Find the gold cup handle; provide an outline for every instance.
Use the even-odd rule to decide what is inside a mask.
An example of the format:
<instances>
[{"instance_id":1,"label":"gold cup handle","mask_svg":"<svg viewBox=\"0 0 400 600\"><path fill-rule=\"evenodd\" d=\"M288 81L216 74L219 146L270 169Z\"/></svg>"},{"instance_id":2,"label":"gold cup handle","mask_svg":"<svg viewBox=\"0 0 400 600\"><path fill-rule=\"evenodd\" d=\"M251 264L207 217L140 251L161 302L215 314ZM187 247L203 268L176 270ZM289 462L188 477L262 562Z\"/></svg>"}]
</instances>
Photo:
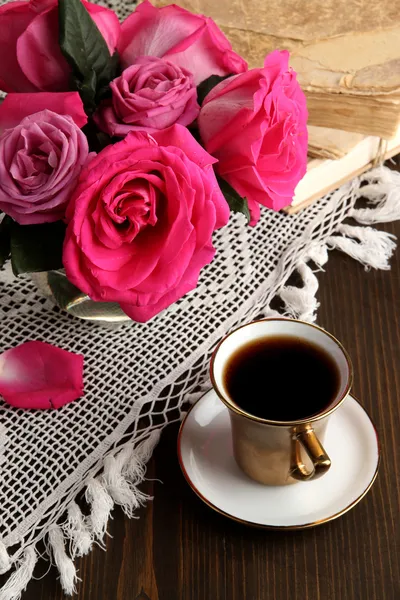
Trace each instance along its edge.
<instances>
[{"instance_id":1,"label":"gold cup handle","mask_svg":"<svg viewBox=\"0 0 400 600\"><path fill-rule=\"evenodd\" d=\"M290 474L293 478L301 481L305 481L318 478L325 474L329 469L331 465L331 461L317 437L313 429L309 427L299 432L295 433L293 440L293 447ZM312 470L308 470L301 457L301 445L304 448L313 464Z\"/></svg>"}]
</instances>

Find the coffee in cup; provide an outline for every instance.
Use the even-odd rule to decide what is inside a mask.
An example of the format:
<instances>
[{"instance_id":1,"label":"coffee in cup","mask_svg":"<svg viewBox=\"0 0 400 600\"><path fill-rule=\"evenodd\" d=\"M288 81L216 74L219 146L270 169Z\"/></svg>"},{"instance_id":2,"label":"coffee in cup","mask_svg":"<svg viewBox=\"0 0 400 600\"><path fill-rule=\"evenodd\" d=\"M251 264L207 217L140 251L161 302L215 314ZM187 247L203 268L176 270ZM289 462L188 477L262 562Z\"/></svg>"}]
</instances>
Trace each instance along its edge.
<instances>
[{"instance_id":1,"label":"coffee in cup","mask_svg":"<svg viewBox=\"0 0 400 600\"><path fill-rule=\"evenodd\" d=\"M265 484L280 485L309 480L323 475L330 467L330 458L322 446L329 417L344 402L350 391L352 380L352 366L350 358L341 344L330 334L315 325L290 319L265 319L240 327L228 335L218 344L211 361L211 378L216 392L229 409L232 429L234 456L240 468L253 479Z\"/></svg>"}]
</instances>

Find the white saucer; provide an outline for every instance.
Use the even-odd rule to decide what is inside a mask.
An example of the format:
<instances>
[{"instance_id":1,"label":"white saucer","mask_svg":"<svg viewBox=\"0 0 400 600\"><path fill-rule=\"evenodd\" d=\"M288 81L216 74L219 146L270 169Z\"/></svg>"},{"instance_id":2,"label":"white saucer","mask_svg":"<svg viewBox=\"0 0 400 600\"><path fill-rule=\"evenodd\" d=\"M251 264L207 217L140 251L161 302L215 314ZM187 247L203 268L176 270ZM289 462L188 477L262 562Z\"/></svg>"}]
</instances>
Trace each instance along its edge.
<instances>
[{"instance_id":1,"label":"white saucer","mask_svg":"<svg viewBox=\"0 0 400 600\"><path fill-rule=\"evenodd\" d=\"M301 529L325 523L342 515L358 503L370 489L376 477L379 464L379 446L376 431L367 413L354 398L349 397L341 407L331 415L326 434L324 445L332 461L331 469L317 481L299 482L286 486L266 486L253 481L240 470L233 457L229 413L212 389L192 407L182 424L178 440L178 456L183 473L190 486L205 503L218 512L237 521L256 526L275 529Z\"/></svg>"}]
</instances>

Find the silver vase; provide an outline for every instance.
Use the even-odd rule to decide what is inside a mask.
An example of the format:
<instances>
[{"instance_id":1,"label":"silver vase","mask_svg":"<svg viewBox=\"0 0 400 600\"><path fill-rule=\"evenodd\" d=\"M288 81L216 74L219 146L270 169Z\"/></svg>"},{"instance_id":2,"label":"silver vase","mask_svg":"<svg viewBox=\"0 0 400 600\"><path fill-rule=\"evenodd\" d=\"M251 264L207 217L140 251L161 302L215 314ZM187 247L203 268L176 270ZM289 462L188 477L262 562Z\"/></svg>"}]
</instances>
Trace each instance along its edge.
<instances>
[{"instance_id":1,"label":"silver vase","mask_svg":"<svg viewBox=\"0 0 400 600\"><path fill-rule=\"evenodd\" d=\"M32 274L32 279L42 293L59 307L74 316L81 319L106 323L119 323L130 321L130 318L125 314L117 303L107 302L96 302L92 300L85 294L68 281L64 270L58 270Z\"/></svg>"}]
</instances>

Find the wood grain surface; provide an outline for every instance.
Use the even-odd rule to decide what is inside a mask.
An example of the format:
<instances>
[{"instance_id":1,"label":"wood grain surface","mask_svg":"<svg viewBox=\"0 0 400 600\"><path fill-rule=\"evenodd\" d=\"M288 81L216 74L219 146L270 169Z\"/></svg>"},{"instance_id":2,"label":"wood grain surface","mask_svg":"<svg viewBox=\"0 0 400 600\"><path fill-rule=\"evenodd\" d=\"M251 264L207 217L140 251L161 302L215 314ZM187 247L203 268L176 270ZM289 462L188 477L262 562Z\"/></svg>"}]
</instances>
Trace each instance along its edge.
<instances>
[{"instance_id":1,"label":"wood grain surface","mask_svg":"<svg viewBox=\"0 0 400 600\"><path fill-rule=\"evenodd\" d=\"M154 496L154 501L137 513L140 519L128 520L118 508L110 525L106 553L99 548L77 562L80 578L76 600L396 600L400 598L399 548L400 536L399 523L400 353L400 250L392 261L392 271L365 272L360 264L339 253L331 253L326 272L319 275L320 288L318 295L320 303L318 322L341 340L350 352L355 366L354 393L369 412L378 429L382 450L382 462L376 483L361 503L338 520L310 530L295 532L268 532L244 527L214 513L197 498L184 481L179 469L176 456L177 427L173 426L166 430L149 466L145 490ZM64 598L53 567L44 578L30 583L21 600L57 600ZM39 578L48 571L48 564L40 560L34 574ZM400 236L400 223L380 226Z\"/></svg>"}]
</instances>

